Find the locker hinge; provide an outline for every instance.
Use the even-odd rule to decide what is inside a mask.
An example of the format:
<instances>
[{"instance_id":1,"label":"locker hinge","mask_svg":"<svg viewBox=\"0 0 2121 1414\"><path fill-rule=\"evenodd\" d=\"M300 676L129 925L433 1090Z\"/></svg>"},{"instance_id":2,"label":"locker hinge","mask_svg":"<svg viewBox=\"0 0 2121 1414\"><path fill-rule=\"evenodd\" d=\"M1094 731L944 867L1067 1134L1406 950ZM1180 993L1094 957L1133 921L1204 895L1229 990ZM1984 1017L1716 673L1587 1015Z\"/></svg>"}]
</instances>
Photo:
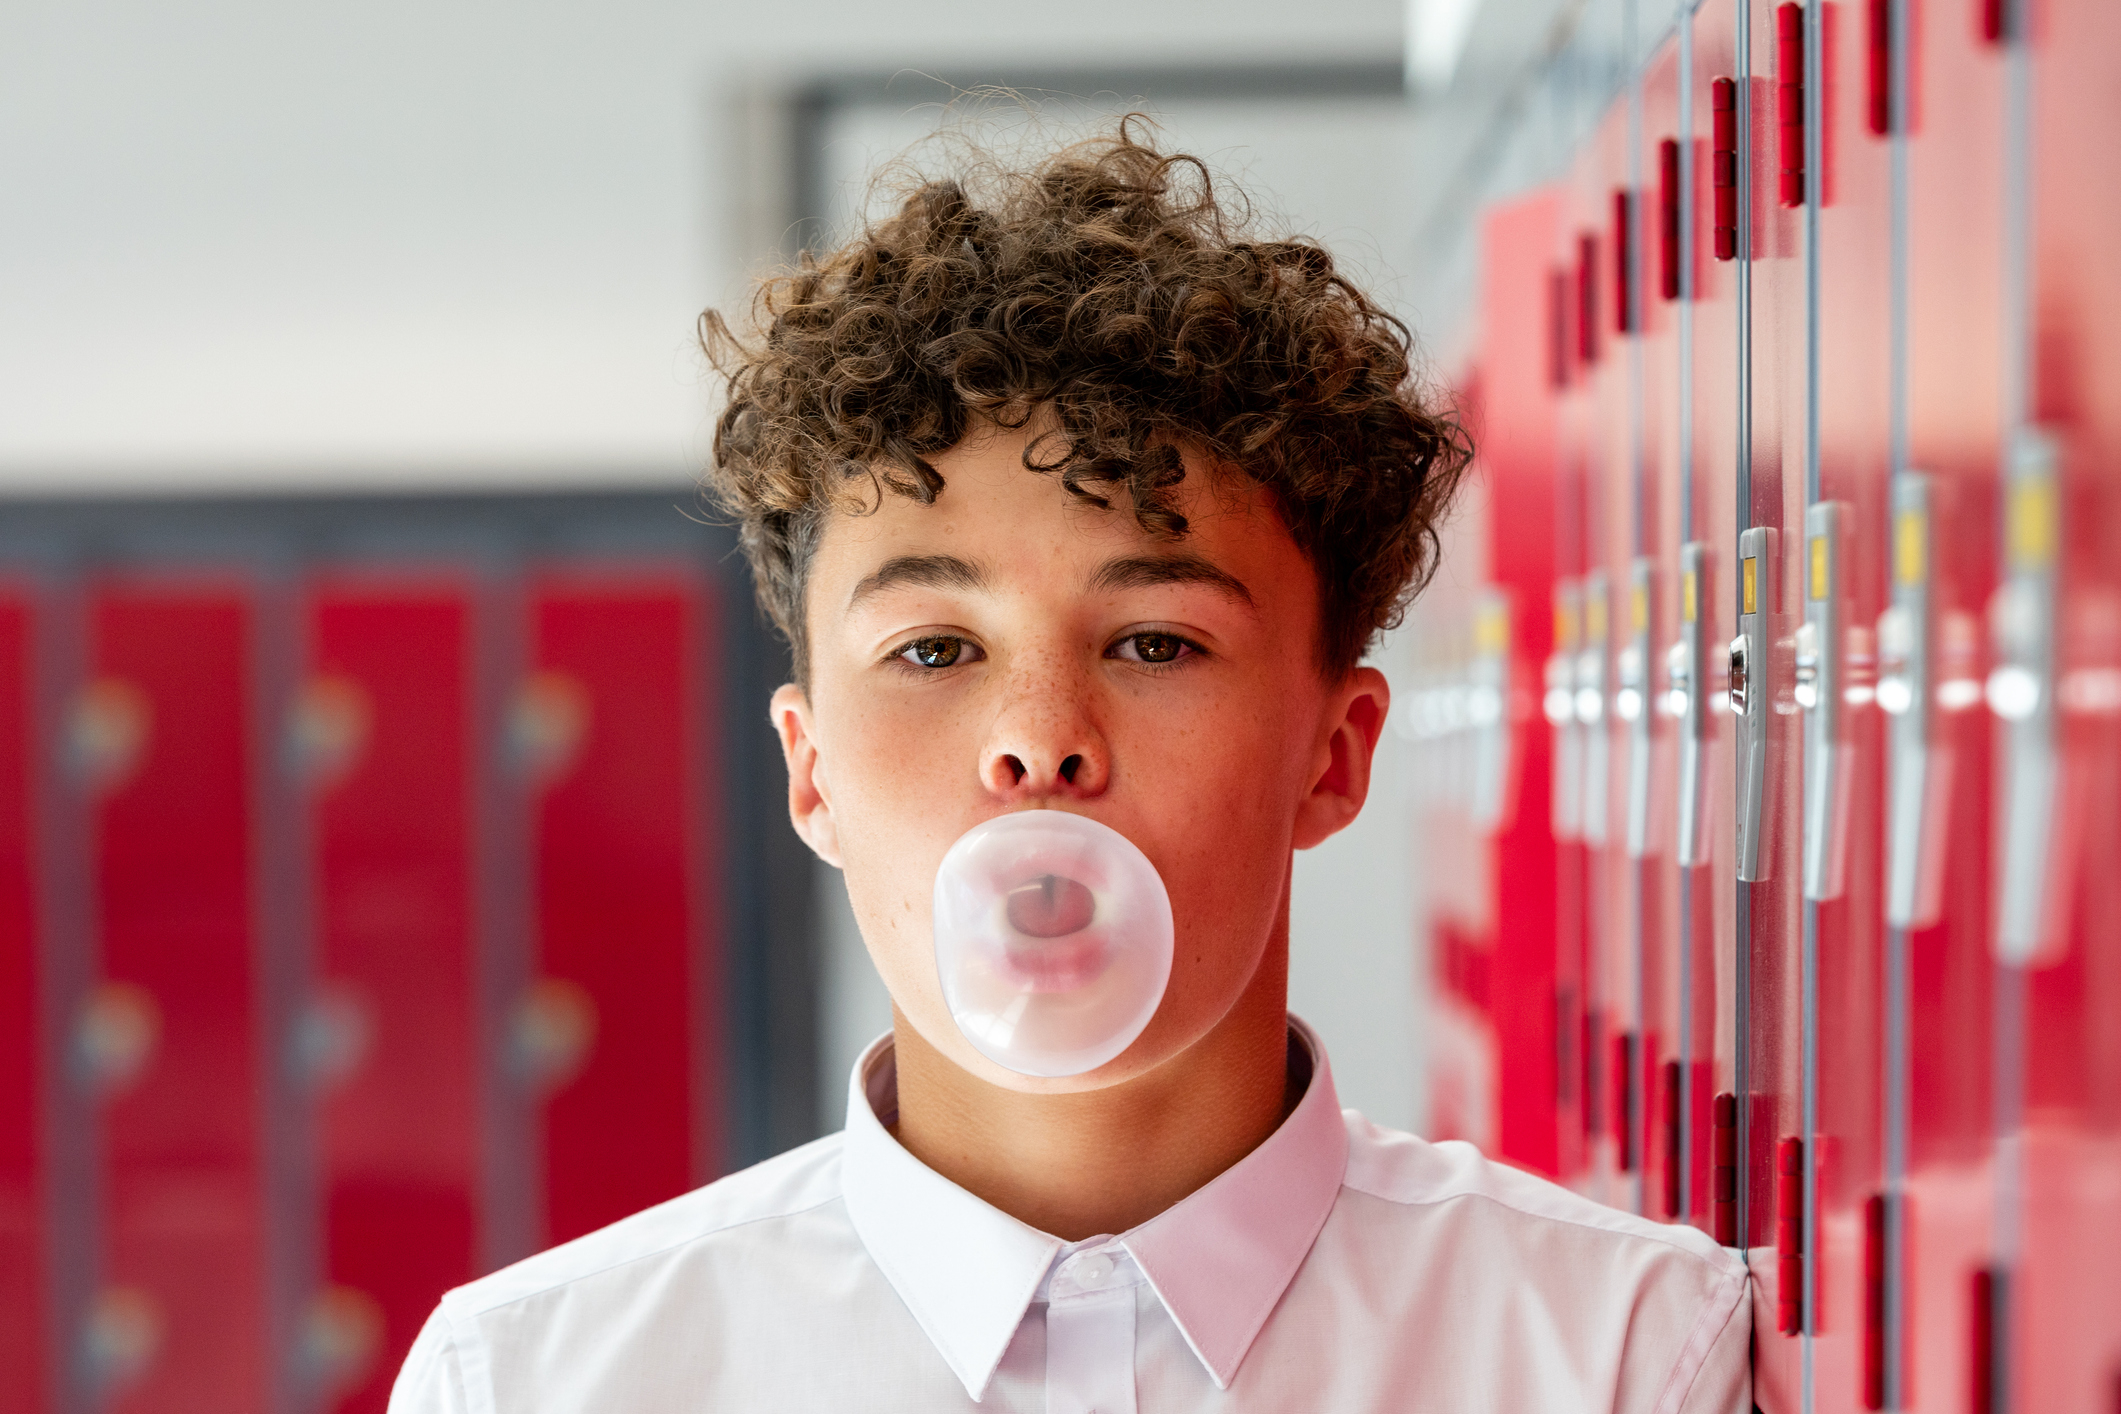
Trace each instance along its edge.
<instances>
[{"instance_id":1,"label":"locker hinge","mask_svg":"<svg viewBox=\"0 0 2121 1414\"><path fill-rule=\"evenodd\" d=\"M2007 1414L2008 1371L2005 1355L2007 1335L2009 1280L2008 1270L1996 1265L1977 1269L1972 1275L1970 1299L1970 1385L1968 1406L1972 1414Z\"/></svg>"},{"instance_id":2,"label":"locker hinge","mask_svg":"<svg viewBox=\"0 0 2121 1414\"><path fill-rule=\"evenodd\" d=\"M1714 255L1720 261L1734 260L1738 252L1738 191L1737 86L1733 78L1716 78L1711 84L1712 113L1711 179L1713 198L1713 219L1712 224Z\"/></svg>"},{"instance_id":3,"label":"locker hinge","mask_svg":"<svg viewBox=\"0 0 2121 1414\"><path fill-rule=\"evenodd\" d=\"M1682 294L1681 269L1681 187L1682 173L1680 144L1675 138L1661 140L1659 151L1659 268L1661 297L1668 302L1678 300Z\"/></svg>"},{"instance_id":4,"label":"locker hinge","mask_svg":"<svg viewBox=\"0 0 2121 1414\"><path fill-rule=\"evenodd\" d=\"M1894 130L1892 75L1893 11L1895 0L1869 0L1867 20L1868 102L1868 124L1870 132L1877 136L1890 136Z\"/></svg>"},{"instance_id":5,"label":"locker hinge","mask_svg":"<svg viewBox=\"0 0 2121 1414\"><path fill-rule=\"evenodd\" d=\"M1613 1037L1612 1057L1614 1069L1612 1095L1613 1136L1616 1142L1617 1166L1621 1172L1633 1172L1638 1168L1636 1094L1632 1081L1636 1071L1639 1037L1630 1030Z\"/></svg>"},{"instance_id":6,"label":"locker hinge","mask_svg":"<svg viewBox=\"0 0 2121 1414\"><path fill-rule=\"evenodd\" d=\"M1785 207L1799 207L1805 202L1805 135L1804 8L1797 3L1784 3L1776 9L1779 149L1779 201Z\"/></svg>"},{"instance_id":7,"label":"locker hinge","mask_svg":"<svg viewBox=\"0 0 2121 1414\"><path fill-rule=\"evenodd\" d=\"M1682 1119L1684 1112L1684 1068L1679 1060L1669 1060L1663 1066L1662 1120L1664 1150L1662 1176L1664 1212L1666 1217L1675 1220L1682 1218Z\"/></svg>"},{"instance_id":8,"label":"locker hinge","mask_svg":"<svg viewBox=\"0 0 2121 1414\"><path fill-rule=\"evenodd\" d=\"M1739 1176L1737 1130L1737 1103L1735 1095L1725 1092L1715 1096L1712 1112L1712 1229L1716 1242L1727 1247L1738 1245L1738 1186Z\"/></svg>"},{"instance_id":9,"label":"locker hinge","mask_svg":"<svg viewBox=\"0 0 2121 1414\"><path fill-rule=\"evenodd\" d=\"M1777 1289L1777 1332L1786 1335L1798 1335L1804 1330L1803 1289L1805 1255L1803 1243L1804 1222L1803 1201L1804 1141L1786 1137L1777 1143L1776 1207Z\"/></svg>"},{"instance_id":10,"label":"locker hinge","mask_svg":"<svg viewBox=\"0 0 2121 1414\"><path fill-rule=\"evenodd\" d=\"M1887 1290L1891 1275L1887 1269L1888 1251L1887 1234L1889 1197L1876 1193L1867 1198L1864 1209L1862 1387L1865 1410L1885 1409Z\"/></svg>"},{"instance_id":11,"label":"locker hinge","mask_svg":"<svg viewBox=\"0 0 2121 1414\"><path fill-rule=\"evenodd\" d=\"M1624 187L1613 192L1616 309L1615 314L1615 330L1622 335L1638 333L1640 322L1636 304L1637 285L1635 228L1638 205L1637 194Z\"/></svg>"}]
</instances>

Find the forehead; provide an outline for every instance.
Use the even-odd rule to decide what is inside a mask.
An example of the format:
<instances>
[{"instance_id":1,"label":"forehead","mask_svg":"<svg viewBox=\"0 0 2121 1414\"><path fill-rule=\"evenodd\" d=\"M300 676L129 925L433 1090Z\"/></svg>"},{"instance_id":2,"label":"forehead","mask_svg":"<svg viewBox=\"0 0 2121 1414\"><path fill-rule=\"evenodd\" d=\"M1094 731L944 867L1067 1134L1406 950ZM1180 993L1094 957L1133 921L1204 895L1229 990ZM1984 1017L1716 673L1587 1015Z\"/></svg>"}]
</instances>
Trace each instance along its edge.
<instances>
[{"instance_id":1,"label":"forehead","mask_svg":"<svg viewBox=\"0 0 2121 1414\"><path fill-rule=\"evenodd\" d=\"M1185 455L1186 477L1171 493L1170 505L1187 519L1186 532L1177 538L1145 529L1119 490L1113 507L1103 508L1066 489L1058 473L1030 472L1021 464L1026 434L1001 431L930 458L945 483L932 505L886 490L873 511L833 512L823 526L809 573L810 612L846 604L861 582L887 560L910 555L947 555L988 563L1006 580L1044 580L1071 575L1087 584L1112 559L1183 556L1205 561L1253 588L1255 600L1287 601L1294 592L1301 610L1316 601L1308 561L1297 547L1269 492L1238 472L1215 469L1204 457ZM1294 575L1303 585L1283 583Z\"/></svg>"}]
</instances>

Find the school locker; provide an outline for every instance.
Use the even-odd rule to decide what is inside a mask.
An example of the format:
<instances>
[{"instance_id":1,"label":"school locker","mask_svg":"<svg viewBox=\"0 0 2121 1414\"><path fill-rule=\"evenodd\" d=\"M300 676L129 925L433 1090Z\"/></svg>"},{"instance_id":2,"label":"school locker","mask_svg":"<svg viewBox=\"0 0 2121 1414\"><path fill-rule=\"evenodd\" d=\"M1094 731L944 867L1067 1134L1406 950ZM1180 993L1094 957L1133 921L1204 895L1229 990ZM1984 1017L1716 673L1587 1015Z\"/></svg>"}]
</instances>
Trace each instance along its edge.
<instances>
[{"instance_id":1,"label":"school locker","mask_svg":"<svg viewBox=\"0 0 2121 1414\"><path fill-rule=\"evenodd\" d=\"M386 507L353 549L306 551L297 511L255 513L275 534L168 553L118 540L96 558L70 553L73 520L17 558L0 599L0 1106L0 1400L10 1409L381 1410L398 1363L443 1289L711 1180L725 1165L724 1083L721 696L734 670L714 567L616 520L583 552L538 548L506 506L412 537Z\"/></svg>"}]
</instances>

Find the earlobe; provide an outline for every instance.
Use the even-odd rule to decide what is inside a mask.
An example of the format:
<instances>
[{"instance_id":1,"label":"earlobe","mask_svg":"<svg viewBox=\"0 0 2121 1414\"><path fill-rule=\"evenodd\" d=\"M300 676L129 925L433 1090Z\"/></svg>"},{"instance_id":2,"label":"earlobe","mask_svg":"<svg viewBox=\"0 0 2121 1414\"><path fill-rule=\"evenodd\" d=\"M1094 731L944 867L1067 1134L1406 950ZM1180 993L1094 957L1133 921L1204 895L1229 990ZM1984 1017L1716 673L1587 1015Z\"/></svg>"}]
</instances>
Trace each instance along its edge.
<instances>
[{"instance_id":1,"label":"earlobe","mask_svg":"<svg viewBox=\"0 0 2121 1414\"><path fill-rule=\"evenodd\" d=\"M1336 711L1328 714L1318 756L1319 768L1311 788L1299 806L1294 843L1297 848L1313 848L1354 821L1367 797L1373 758L1389 706L1390 686L1381 672L1371 667L1358 667L1338 697Z\"/></svg>"},{"instance_id":2,"label":"earlobe","mask_svg":"<svg viewBox=\"0 0 2121 1414\"><path fill-rule=\"evenodd\" d=\"M770 713L788 771L788 800L791 823L798 835L826 863L842 868L836 829L805 692L795 684L783 684L771 698Z\"/></svg>"}]
</instances>

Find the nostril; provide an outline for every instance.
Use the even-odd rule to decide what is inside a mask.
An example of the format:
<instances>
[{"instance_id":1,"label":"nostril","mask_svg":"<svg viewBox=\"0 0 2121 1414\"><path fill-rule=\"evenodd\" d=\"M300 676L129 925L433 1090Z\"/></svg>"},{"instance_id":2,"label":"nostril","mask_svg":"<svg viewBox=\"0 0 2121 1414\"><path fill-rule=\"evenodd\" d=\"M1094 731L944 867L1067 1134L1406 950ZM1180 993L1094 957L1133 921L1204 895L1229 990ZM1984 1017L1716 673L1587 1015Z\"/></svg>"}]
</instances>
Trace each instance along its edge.
<instances>
[{"instance_id":1,"label":"nostril","mask_svg":"<svg viewBox=\"0 0 2121 1414\"><path fill-rule=\"evenodd\" d=\"M1059 774L1064 781L1072 785L1082 762L1082 757L1078 754L1067 757L1062 763L1059 769Z\"/></svg>"},{"instance_id":2,"label":"nostril","mask_svg":"<svg viewBox=\"0 0 2121 1414\"><path fill-rule=\"evenodd\" d=\"M1012 754L1003 756L1003 763L1010 772L1012 784L1020 784L1026 774L1026 769L1020 758Z\"/></svg>"}]
</instances>

